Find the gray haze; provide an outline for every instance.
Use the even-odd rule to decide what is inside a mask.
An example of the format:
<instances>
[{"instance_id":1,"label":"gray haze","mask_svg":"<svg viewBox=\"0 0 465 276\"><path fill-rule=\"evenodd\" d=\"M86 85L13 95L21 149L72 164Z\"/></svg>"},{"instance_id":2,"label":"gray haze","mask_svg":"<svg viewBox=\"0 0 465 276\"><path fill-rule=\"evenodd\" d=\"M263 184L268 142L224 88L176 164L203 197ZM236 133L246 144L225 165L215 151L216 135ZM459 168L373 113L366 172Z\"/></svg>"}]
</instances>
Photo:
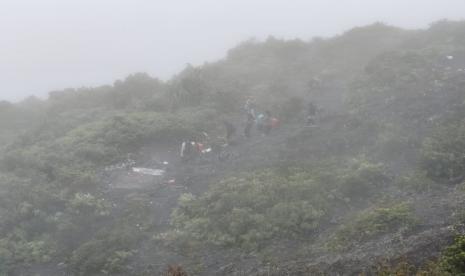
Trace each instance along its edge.
<instances>
[{"instance_id":1,"label":"gray haze","mask_svg":"<svg viewBox=\"0 0 465 276\"><path fill-rule=\"evenodd\" d=\"M183 68L186 63L197 64L218 59L224 56L227 50L243 40L253 37L262 38L271 35L281 38L297 38L308 39L314 36L331 36L355 26L365 25L377 21L407 28L425 28L430 22L445 19L465 19L465 0L459 0L194 0L39 0L0 0L0 98L15 101L32 94L44 97L50 90L72 87L92 86L108 84L133 72L147 72L153 76L166 79Z\"/></svg>"}]
</instances>

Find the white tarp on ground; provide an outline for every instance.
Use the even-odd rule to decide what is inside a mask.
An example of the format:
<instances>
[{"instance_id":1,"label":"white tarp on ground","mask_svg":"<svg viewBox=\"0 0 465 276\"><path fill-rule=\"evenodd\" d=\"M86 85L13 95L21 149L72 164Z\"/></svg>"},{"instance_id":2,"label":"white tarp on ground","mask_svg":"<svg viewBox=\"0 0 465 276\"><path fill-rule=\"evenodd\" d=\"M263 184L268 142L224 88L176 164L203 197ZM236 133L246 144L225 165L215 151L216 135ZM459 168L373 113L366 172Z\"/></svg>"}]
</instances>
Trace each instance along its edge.
<instances>
[{"instance_id":1,"label":"white tarp on ground","mask_svg":"<svg viewBox=\"0 0 465 276\"><path fill-rule=\"evenodd\" d=\"M116 164L105 167L104 171L112 171L126 169L131 167L135 165L136 162L134 160L130 159L126 160L126 161Z\"/></svg>"},{"instance_id":2,"label":"white tarp on ground","mask_svg":"<svg viewBox=\"0 0 465 276\"><path fill-rule=\"evenodd\" d=\"M132 170L133 172L147 175L158 176L163 176L165 172L165 170L159 169L141 168L133 167Z\"/></svg>"}]
</instances>

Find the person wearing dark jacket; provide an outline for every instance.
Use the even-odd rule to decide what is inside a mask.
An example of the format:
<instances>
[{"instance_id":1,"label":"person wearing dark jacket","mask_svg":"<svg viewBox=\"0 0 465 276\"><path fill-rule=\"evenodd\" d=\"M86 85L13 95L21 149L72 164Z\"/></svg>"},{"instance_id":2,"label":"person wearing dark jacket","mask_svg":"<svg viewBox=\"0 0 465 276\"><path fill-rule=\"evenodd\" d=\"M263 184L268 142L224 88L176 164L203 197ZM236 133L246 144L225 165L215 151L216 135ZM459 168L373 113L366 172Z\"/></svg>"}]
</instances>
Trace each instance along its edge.
<instances>
[{"instance_id":1,"label":"person wearing dark jacket","mask_svg":"<svg viewBox=\"0 0 465 276\"><path fill-rule=\"evenodd\" d=\"M244 135L246 138L250 138L251 136L251 131L255 121L255 116L254 118L253 113L249 112L247 114L246 125L244 131Z\"/></svg>"},{"instance_id":2,"label":"person wearing dark jacket","mask_svg":"<svg viewBox=\"0 0 465 276\"><path fill-rule=\"evenodd\" d=\"M223 121L226 131L226 142L229 144L231 141L232 136L235 134L236 130L235 126L230 122L225 120Z\"/></svg>"},{"instance_id":3,"label":"person wearing dark jacket","mask_svg":"<svg viewBox=\"0 0 465 276\"><path fill-rule=\"evenodd\" d=\"M313 102L311 102L308 104L307 111L307 117L306 122L307 126L314 126L316 123L317 108Z\"/></svg>"}]
</instances>

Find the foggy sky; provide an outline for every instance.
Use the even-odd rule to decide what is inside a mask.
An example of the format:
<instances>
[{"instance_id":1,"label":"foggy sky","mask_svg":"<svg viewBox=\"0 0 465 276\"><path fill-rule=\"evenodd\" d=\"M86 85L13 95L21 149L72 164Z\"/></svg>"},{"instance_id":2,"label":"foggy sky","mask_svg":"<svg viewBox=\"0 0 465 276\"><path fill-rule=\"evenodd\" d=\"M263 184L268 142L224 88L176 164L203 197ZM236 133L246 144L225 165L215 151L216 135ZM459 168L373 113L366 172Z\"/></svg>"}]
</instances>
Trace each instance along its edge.
<instances>
[{"instance_id":1,"label":"foggy sky","mask_svg":"<svg viewBox=\"0 0 465 276\"><path fill-rule=\"evenodd\" d=\"M465 19L465 0L163 0L0 0L0 100L5 99L15 101L32 94L42 96L46 95L49 91L71 87L94 86L111 83L135 72L146 72L156 77L167 79L190 63L196 65L222 58L228 49L242 41L253 37L264 38L270 35L280 38L301 38L307 40L314 36L331 36L353 27L380 21L392 25L408 28L426 28L431 22L446 18L454 20Z\"/></svg>"}]
</instances>

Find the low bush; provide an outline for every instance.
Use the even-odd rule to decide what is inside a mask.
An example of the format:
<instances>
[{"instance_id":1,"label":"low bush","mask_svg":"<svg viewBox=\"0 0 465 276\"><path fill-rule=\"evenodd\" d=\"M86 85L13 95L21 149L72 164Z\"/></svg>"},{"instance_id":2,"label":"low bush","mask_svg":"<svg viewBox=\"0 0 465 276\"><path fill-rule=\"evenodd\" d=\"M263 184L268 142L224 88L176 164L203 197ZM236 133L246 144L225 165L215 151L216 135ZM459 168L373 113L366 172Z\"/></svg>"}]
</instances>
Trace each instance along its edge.
<instances>
[{"instance_id":1,"label":"low bush","mask_svg":"<svg viewBox=\"0 0 465 276\"><path fill-rule=\"evenodd\" d=\"M99 234L94 238L82 244L76 249L73 252L71 257L68 262L70 269L78 275L111 275L115 273L122 273L127 272L126 265L131 257L137 252L131 248L138 239L138 235L133 235L132 231L129 227L125 227L103 234L103 232Z\"/></svg>"},{"instance_id":2,"label":"low bush","mask_svg":"<svg viewBox=\"0 0 465 276\"><path fill-rule=\"evenodd\" d=\"M427 172L422 170L415 170L417 171L410 172L398 178L396 181L400 188L411 191L420 192L428 191L437 187L438 187L437 183L430 178L428 176Z\"/></svg>"},{"instance_id":3,"label":"low bush","mask_svg":"<svg viewBox=\"0 0 465 276\"><path fill-rule=\"evenodd\" d=\"M329 248L338 250L348 248L354 244L363 242L383 234L390 233L404 227L408 228L413 226L415 222L410 207L404 203L399 204L388 207L382 207L365 211L356 216L352 221L340 227L336 232L328 244Z\"/></svg>"},{"instance_id":4,"label":"low bush","mask_svg":"<svg viewBox=\"0 0 465 276\"><path fill-rule=\"evenodd\" d=\"M128 152L138 148L143 144L153 141L162 142L168 142L176 139L180 140L184 137L194 135L194 130L192 126L186 122L176 117L152 112L143 112L118 115L98 122L85 125L71 131L64 137L58 141L58 146L64 149L71 150L77 158L88 160L98 164L111 162L115 159Z\"/></svg>"},{"instance_id":5,"label":"low bush","mask_svg":"<svg viewBox=\"0 0 465 276\"><path fill-rule=\"evenodd\" d=\"M345 197L352 199L365 199L377 193L390 179L387 175L385 167L379 163L372 163L363 158L357 158L359 159L354 159L349 162L349 166L344 170L339 173L339 192Z\"/></svg>"},{"instance_id":6,"label":"low bush","mask_svg":"<svg viewBox=\"0 0 465 276\"><path fill-rule=\"evenodd\" d=\"M6 238L0 240L0 259L7 265L14 265L20 263L42 263L49 262L56 254L55 244L50 236L44 235L31 240L28 240L24 232L17 230Z\"/></svg>"},{"instance_id":7,"label":"low bush","mask_svg":"<svg viewBox=\"0 0 465 276\"><path fill-rule=\"evenodd\" d=\"M383 263L378 265L376 269L376 275L381 276L453 276L442 269L442 267L436 262L429 262L423 267L419 268L413 265L406 261L402 261L394 265L387 263Z\"/></svg>"},{"instance_id":8,"label":"low bush","mask_svg":"<svg viewBox=\"0 0 465 276\"><path fill-rule=\"evenodd\" d=\"M228 178L215 185L204 195L198 198L188 194L183 195L179 201L179 206L172 215L172 224L175 230L170 232L175 240L183 236L187 241L191 239L206 241L211 244L223 246L237 246L247 250L257 250L265 243L274 238L282 238L301 237L310 235L317 230L328 209L327 203L324 198L326 188L312 179L310 175L302 171L296 172L287 177L279 175L271 170L264 170L253 173L246 173L233 177Z\"/></svg>"},{"instance_id":9,"label":"low bush","mask_svg":"<svg viewBox=\"0 0 465 276\"><path fill-rule=\"evenodd\" d=\"M401 262L397 264L380 264L377 268L377 275L386 276L396 275L401 276L407 276L411 275L420 276L465 276L465 236L461 235L457 236L453 244L445 248L440 256L437 260L427 262L427 263L421 266L415 266L406 261Z\"/></svg>"},{"instance_id":10,"label":"low bush","mask_svg":"<svg viewBox=\"0 0 465 276\"><path fill-rule=\"evenodd\" d=\"M243 173L225 179L219 183L211 186L207 193L199 197L195 197L191 194L185 194L179 198L179 206L172 214L172 230L162 236L169 240L184 241L185 244L193 244L197 241L206 242L213 245L232 247L239 247L247 251L260 250L264 245L269 244L271 240L276 241L291 239L311 240L312 235L318 231L321 225L329 216L334 208L340 203L345 205L347 197L361 199L375 194L380 184L387 179L382 165L356 159L344 166L326 163L304 169L296 168L284 168L266 169L248 173Z\"/></svg>"},{"instance_id":11,"label":"low bush","mask_svg":"<svg viewBox=\"0 0 465 276\"><path fill-rule=\"evenodd\" d=\"M463 236L458 236L453 244L445 249L440 260L440 265L443 270L447 272L451 275L464 276L465 274L465 236L461 235Z\"/></svg>"},{"instance_id":12,"label":"low bush","mask_svg":"<svg viewBox=\"0 0 465 276\"><path fill-rule=\"evenodd\" d=\"M457 122L438 127L438 128L434 134L424 142L422 153L422 168L426 170L429 177L440 179L445 179L452 180L458 178L464 177L465 165L465 125L461 122Z\"/></svg>"}]
</instances>

